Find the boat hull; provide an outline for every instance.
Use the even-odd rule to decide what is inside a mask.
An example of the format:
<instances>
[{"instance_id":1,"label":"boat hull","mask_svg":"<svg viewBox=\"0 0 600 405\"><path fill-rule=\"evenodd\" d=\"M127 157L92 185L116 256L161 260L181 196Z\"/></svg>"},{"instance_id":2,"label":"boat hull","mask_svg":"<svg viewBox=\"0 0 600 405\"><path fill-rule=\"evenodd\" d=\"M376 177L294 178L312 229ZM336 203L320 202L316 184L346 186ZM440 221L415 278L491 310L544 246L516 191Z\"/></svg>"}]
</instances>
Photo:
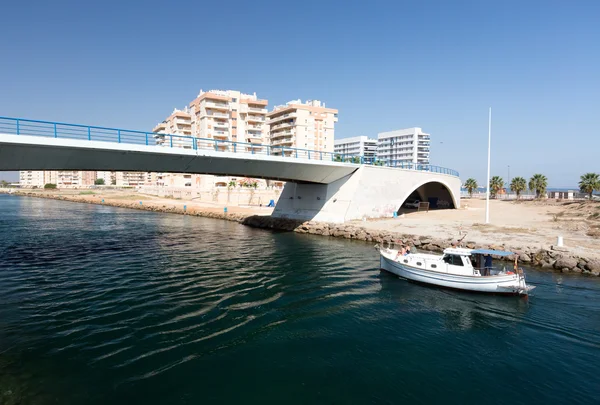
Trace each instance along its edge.
<instances>
[{"instance_id":1,"label":"boat hull","mask_svg":"<svg viewBox=\"0 0 600 405\"><path fill-rule=\"evenodd\" d=\"M461 290L485 293L517 295L526 295L528 291L523 278L520 281L518 274L512 274L493 276L466 276L430 271L405 265L387 257L382 253L380 257L380 268L391 273L403 278L420 283Z\"/></svg>"}]
</instances>

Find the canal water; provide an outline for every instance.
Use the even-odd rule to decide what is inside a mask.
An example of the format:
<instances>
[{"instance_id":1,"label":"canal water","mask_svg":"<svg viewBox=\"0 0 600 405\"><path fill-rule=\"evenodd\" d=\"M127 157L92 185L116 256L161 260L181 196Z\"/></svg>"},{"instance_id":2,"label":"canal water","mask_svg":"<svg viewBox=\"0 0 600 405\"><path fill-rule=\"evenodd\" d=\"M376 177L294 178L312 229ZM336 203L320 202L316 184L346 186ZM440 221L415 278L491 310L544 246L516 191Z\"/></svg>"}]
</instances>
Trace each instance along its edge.
<instances>
[{"instance_id":1,"label":"canal water","mask_svg":"<svg viewBox=\"0 0 600 405\"><path fill-rule=\"evenodd\" d=\"M464 404L497 403L526 404L598 403L600 396L600 279L528 269L527 275L536 288L535 295L527 299L466 294L411 284L378 270L378 254L370 244L323 237L252 229L233 222L22 197L0 195L0 404L194 404L205 403L284 404L451 403Z\"/></svg>"}]
</instances>

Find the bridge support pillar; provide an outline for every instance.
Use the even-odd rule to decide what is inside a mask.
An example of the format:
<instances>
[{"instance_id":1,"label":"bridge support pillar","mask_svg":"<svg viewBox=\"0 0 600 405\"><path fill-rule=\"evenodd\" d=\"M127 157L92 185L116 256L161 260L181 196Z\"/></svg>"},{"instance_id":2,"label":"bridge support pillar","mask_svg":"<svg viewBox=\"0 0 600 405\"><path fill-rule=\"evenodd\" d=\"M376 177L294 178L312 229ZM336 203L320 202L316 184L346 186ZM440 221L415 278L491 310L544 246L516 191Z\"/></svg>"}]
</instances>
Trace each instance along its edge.
<instances>
[{"instance_id":1,"label":"bridge support pillar","mask_svg":"<svg viewBox=\"0 0 600 405\"><path fill-rule=\"evenodd\" d=\"M366 218L380 218L391 217L410 196L419 195L424 200L443 200L448 202L451 207L460 208L460 190L461 182L458 177L438 173L408 170L400 170L393 168L374 166L361 166L357 171L341 179L329 184L299 183L287 182L273 213L274 217L339 223Z\"/></svg>"}]
</instances>

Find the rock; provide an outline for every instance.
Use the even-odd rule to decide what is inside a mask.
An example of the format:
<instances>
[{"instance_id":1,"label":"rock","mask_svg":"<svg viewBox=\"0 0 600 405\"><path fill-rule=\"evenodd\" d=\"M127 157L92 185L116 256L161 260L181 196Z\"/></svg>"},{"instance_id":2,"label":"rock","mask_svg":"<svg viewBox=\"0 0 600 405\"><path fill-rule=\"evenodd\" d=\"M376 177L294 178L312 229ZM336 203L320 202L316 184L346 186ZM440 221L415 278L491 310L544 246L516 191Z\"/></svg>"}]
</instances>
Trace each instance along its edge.
<instances>
[{"instance_id":1,"label":"rock","mask_svg":"<svg viewBox=\"0 0 600 405\"><path fill-rule=\"evenodd\" d=\"M568 268L568 269L576 267L578 263L577 259L574 258L569 256L565 256L561 255L557 259L554 265L555 268L563 269L564 268Z\"/></svg>"},{"instance_id":2,"label":"rock","mask_svg":"<svg viewBox=\"0 0 600 405\"><path fill-rule=\"evenodd\" d=\"M416 246L421 246L422 242L420 240L416 239L413 241L413 245Z\"/></svg>"},{"instance_id":3,"label":"rock","mask_svg":"<svg viewBox=\"0 0 600 405\"><path fill-rule=\"evenodd\" d=\"M551 246L551 249L555 251L562 252L568 252L568 248L564 247L554 246L555 245Z\"/></svg>"},{"instance_id":4,"label":"rock","mask_svg":"<svg viewBox=\"0 0 600 405\"><path fill-rule=\"evenodd\" d=\"M561 272L566 273L567 273L571 270L569 268L565 267L566 268L562 268Z\"/></svg>"},{"instance_id":5,"label":"rock","mask_svg":"<svg viewBox=\"0 0 600 405\"><path fill-rule=\"evenodd\" d=\"M577 267L574 268L572 268L571 271L577 273L581 273L582 271L583 270Z\"/></svg>"},{"instance_id":6,"label":"rock","mask_svg":"<svg viewBox=\"0 0 600 405\"><path fill-rule=\"evenodd\" d=\"M585 265L585 269L590 271L593 272L600 272L600 260L596 259L590 259Z\"/></svg>"},{"instance_id":7,"label":"rock","mask_svg":"<svg viewBox=\"0 0 600 405\"><path fill-rule=\"evenodd\" d=\"M541 265L542 268L553 268L554 266L553 267L554 263L554 259L552 262L543 262Z\"/></svg>"},{"instance_id":8,"label":"rock","mask_svg":"<svg viewBox=\"0 0 600 405\"><path fill-rule=\"evenodd\" d=\"M522 262L527 263L531 262L532 260L528 254L524 253L523 254L519 256L519 258Z\"/></svg>"}]
</instances>

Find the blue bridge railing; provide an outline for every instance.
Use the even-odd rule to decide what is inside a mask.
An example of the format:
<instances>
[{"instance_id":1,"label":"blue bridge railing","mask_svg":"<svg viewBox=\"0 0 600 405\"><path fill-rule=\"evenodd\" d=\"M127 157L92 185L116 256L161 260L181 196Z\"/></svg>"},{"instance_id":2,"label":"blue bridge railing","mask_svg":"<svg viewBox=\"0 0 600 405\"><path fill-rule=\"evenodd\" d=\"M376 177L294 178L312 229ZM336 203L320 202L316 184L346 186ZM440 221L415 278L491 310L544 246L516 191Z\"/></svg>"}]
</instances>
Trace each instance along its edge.
<instances>
[{"instance_id":1,"label":"blue bridge railing","mask_svg":"<svg viewBox=\"0 0 600 405\"><path fill-rule=\"evenodd\" d=\"M212 138L201 138L187 135L159 133L92 126L7 117L0 116L0 133L68 139L110 142L141 145L156 145L175 148L210 150L271 156L278 156L316 160L340 162L351 164L365 164L431 172L459 176L459 172L443 167L403 162L384 161L359 156L295 148L278 144L278 140L274 139L273 143L268 145L258 143L236 142Z\"/></svg>"}]
</instances>

